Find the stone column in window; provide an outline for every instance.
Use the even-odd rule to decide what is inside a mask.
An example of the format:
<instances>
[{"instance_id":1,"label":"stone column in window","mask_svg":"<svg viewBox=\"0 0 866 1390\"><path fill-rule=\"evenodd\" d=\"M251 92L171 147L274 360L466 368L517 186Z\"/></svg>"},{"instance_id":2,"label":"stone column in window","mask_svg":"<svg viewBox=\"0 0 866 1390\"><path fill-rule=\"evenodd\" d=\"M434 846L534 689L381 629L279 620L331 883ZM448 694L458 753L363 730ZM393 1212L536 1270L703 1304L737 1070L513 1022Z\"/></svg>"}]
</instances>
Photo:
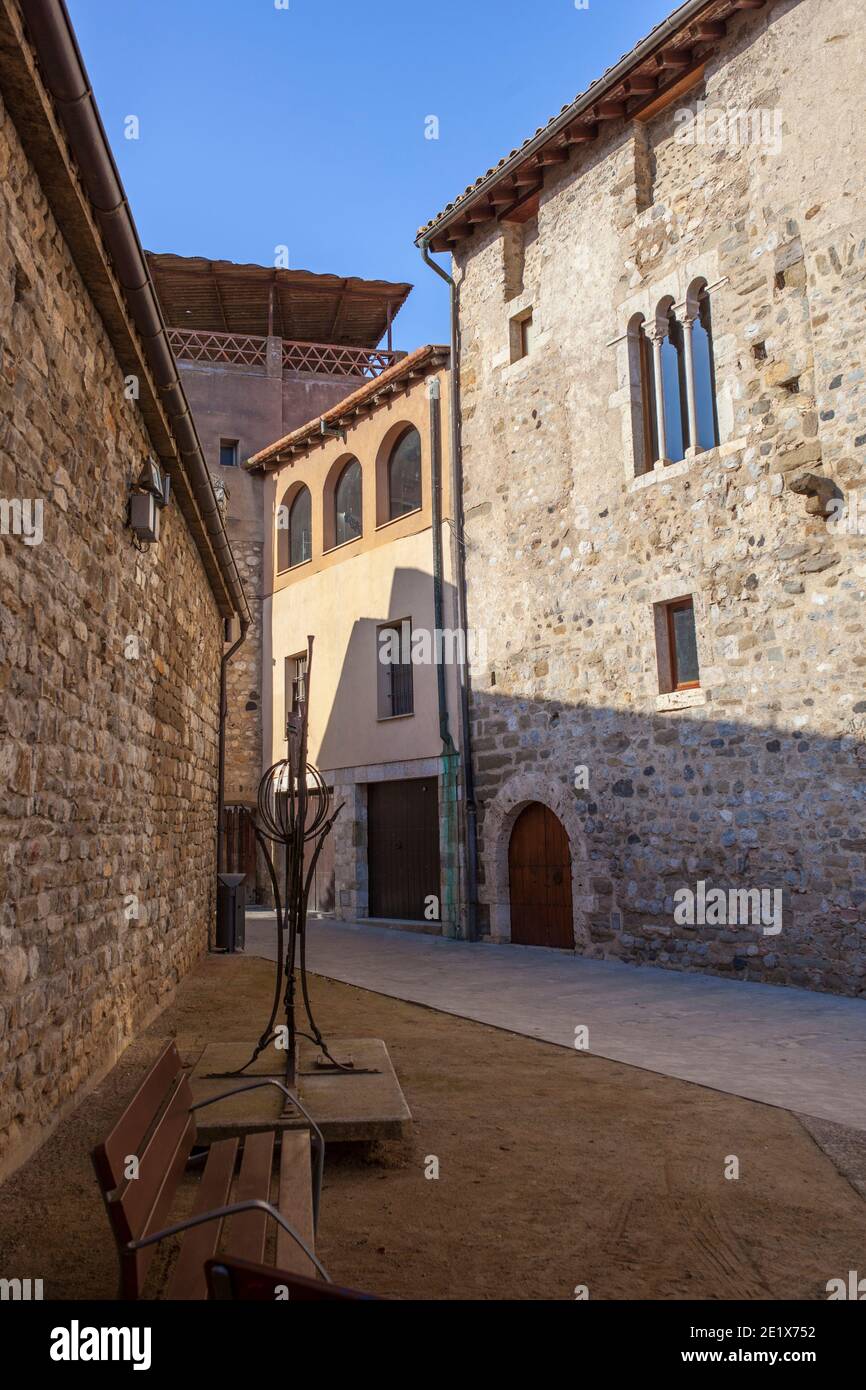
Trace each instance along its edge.
<instances>
[{"instance_id":1,"label":"stone column in window","mask_svg":"<svg viewBox=\"0 0 866 1390\"><path fill-rule=\"evenodd\" d=\"M652 344L655 397L658 459L654 461L654 468L661 468L670 463L667 452L666 418L662 353L663 344L667 334L667 322L657 318L648 334Z\"/></svg>"},{"instance_id":2,"label":"stone column in window","mask_svg":"<svg viewBox=\"0 0 866 1390\"><path fill-rule=\"evenodd\" d=\"M696 317L687 304L676 312L683 328L684 344L684 358L686 385L689 441L686 451L686 456L694 456L702 451L699 439L693 346L693 330Z\"/></svg>"}]
</instances>

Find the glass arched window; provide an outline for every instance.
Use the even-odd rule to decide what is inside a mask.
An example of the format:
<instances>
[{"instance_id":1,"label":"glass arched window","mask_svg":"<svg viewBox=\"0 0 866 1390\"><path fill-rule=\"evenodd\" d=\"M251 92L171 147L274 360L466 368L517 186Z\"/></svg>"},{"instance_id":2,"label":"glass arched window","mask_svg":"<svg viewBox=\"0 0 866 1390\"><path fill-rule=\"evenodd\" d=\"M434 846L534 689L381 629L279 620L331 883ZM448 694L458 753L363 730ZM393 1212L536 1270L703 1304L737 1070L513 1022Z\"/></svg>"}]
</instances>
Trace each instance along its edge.
<instances>
[{"instance_id":1,"label":"glass arched window","mask_svg":"<svg viewBox=\"0 0 866 1390\"><path fill-rule=\"evenodd\" d=\"M312 553L312 512L311 495L308 488L302 487L298 492L290 508L288 524L288 569L311 559Z\"/></svg>"},{"instance_id":2,"label":"glass arched window","mask_svg":"<svg viewBox=\"0 0 866 1390\"><path fill-rule=\"evenodd\" d=\"M639 329L639 361L638 365L640 384L643 433L643 472L652 471L659 454L653 349L646 330L646 325L642 322Z\"/></svg>"},{"instance_id":3,"label":"glass arched window","mask_svg":"<svg viewBox=\"0 0 866 1390\"><path fill-rule=\"evenodd\" d=\"M361 536L362 532L362 470L358 459L352 459L344 467L337 482L334 494L335 522L335 545L339 546Z\"/></svg>"},{"instance_id":4,"label":"glass arched window","mask_svg":"<svg viewBox=\"0 0 866 1390\"><path fill-rule=\"evenodd\" d=\"M662 345L662 370L665 408L666 440L666 456L672 463L684 459L689 442L687 395L685 364L685 343L682 325L671 308L668 315L668 331Z\"/></svg>"},{"instance_id":5,"label":"glass arched window","mask_svg":"<svg viewBox=\"0 0 866 1390\"><path fill-rule=\"evenodd\" d=\"M391 453L388 469L389 506L388 513L390 520L419 509L422 501L421 490L421 438L415 427L410 427L400 436Z\"/></svg>"},{"instance_id":6,"label":"glass arched window","mask_svg":"<svg viewBox=\"0 0 866 1390\"><path fill-rule=\"evenodd\" d=\"M698 444L703 450L716 448L720 442L716 398L715 371L713 352L710 297L705 288L699 295L699 313L692 330L692 340Z\"/></svg>"}]
</instances>

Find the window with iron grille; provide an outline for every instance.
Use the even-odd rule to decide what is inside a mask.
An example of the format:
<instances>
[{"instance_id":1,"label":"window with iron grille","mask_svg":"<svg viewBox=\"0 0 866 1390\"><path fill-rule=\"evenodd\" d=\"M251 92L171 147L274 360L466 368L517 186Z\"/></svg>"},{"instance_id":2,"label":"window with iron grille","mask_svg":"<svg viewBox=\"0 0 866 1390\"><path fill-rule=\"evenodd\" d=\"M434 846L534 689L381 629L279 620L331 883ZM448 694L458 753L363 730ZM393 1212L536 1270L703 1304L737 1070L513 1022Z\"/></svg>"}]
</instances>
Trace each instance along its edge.
<instances>
[{"instance_id":1,"label":"window with iron grille","mask_svg":"<svg viewBox=\"0 0 866 1390\"><path fill-rule=\"evenodd\" d=\"M300 709L306 698L307 652L286 658L285 666L285 705L286 715L300 713Z\"/></svg>"},{"instance_id":2,"label":"window with iron grille","mask_svg":"<svg viewBox=\"0 0 866 1390\"><path fill-rule=\"evenodd\" d=\"M378 699L378 718L385 719L414 714L414 697L413 670L411 656L412 635L411 620L405 619L399 622L384 625L377 629Z\"/></svg>"}]
</instances>

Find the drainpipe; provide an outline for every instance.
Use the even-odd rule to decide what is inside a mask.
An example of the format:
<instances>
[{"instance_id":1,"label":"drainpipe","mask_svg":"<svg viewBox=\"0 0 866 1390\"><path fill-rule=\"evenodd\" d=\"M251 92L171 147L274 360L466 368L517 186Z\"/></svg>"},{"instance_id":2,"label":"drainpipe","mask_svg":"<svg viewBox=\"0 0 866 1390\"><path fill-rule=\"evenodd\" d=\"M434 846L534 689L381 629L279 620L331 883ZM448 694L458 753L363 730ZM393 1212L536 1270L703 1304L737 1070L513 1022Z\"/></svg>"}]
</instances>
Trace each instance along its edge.
<instances>
[{"instance_id":1,"label":"drainpipe","mask_svg":"<svg viewBox=\"0 0 866 1390\"><path fill-rule=\"evenodd\" d=\"M460 668L460 750L466 809L467 940L478 940L477 914L478 886L477 843L477 812L472 761L468 683L468 634L466 600L462 454L459 418L459 385L460 381L458 288L455 280L432 259L429 249L429 238L423 238L420 244L422 259L450 287L451 341L451 416L450 421L452 501L454 521L452 546L457 605L457 621L463 649L467 656Z\"/></svg>"},{"instance_id":2,"label":"drainpipe","mask_svg":"<svg viewBox=\"0 0 866 1390\"><path fill-rule=\"evenodd\" d=\"M444 901L440 915L443 920L454 921L453 907L456 900L454 877L454 860L450 852L456 841L457 772L458 756L450 730L445 669L439 635L444 632L442 517L442 449L441 426L441 385L438 376L429 378L428 389L430 407L432 523L433 551L434 631L436 635L436 662L439 729L442 746L442 771L444 838L448 851L444 876Z\"/></svg>"},{"instance_id":3,"label":"drainpipe","mask_svg":"<svg viewBox=\"0 0 866 1390\"><path fill-rule=\"evenodd\" d=\"M220 670L219 725L218 782L217 847L217 874L225 872L225 842L223 834L223 824L225 804L225 729L228 710L227 685L228 663L246 639L250 623L242 618L240 635L236 642L222 656Z\"/></svg>"}]
</instances>

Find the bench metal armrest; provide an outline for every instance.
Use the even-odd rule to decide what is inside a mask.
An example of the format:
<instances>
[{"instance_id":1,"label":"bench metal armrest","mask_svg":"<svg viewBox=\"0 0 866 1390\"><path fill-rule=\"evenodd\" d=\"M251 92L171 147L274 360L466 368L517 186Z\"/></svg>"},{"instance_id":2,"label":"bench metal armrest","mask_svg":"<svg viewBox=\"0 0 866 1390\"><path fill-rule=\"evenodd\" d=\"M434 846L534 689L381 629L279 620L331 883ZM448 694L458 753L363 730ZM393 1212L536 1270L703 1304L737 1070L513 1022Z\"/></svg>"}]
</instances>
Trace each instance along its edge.
<instances>
[{"instance_id":1,"label":"bench metal armrest","mask_svg":"<svg viewBox=\"0 0 866 1390\"><path fill-rule=\"evenodd\" d=\"M225 1206L191 1217L141 1239L129 1242L125 1248L131 1252L139 1250L195 1227L214 1221L253 1210L262 1210L275 1220L294 1240L312 1262L326 1282L332 1282L328 1273L317 1257L300 1235L286 1220L276 1207L262 1199L249 1199L244 1201Z\"/></svg>"},{"instance_id":2,"label":"bench metal armrest","mask_svg":"<svg viewBox=\"0 0 866 1390\"><path fill-rule=\"evenodd\" d=\"M316 1169L314 1181L313 1204L313 1216L314 1230L318 1230L318 1223L324 1172L325 1142L321 1131L311 1115L299 1098L282 1083L273 1078L267 1078L260 1081L244 1084L221 1094L196 1103L190 1107L190 1113L234 1096L266 1086L274 1086L281 1090L289 1101L298 1108L308 1121L314 1136L313 1146L316 1154Z\"/></svg>"}]
</instances>

